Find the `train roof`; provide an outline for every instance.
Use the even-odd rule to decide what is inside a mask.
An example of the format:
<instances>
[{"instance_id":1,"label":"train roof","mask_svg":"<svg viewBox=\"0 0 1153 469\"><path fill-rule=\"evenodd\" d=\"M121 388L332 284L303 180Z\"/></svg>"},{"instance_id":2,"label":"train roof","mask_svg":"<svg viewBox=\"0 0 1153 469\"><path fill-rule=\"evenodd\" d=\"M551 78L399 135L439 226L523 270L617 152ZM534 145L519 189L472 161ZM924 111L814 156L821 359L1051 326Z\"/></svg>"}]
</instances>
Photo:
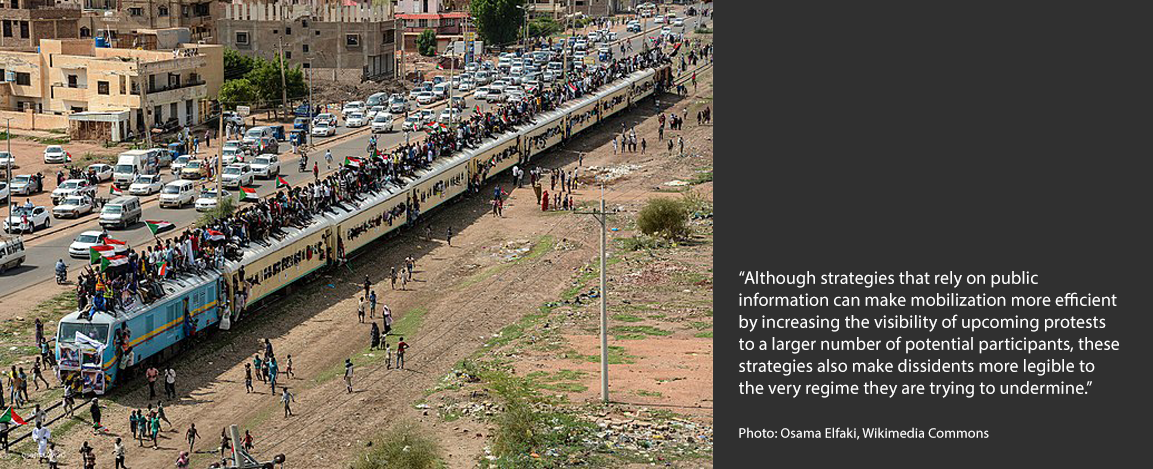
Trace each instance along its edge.
<instances>
[{"instance_id":1,"label":"train roof","mask_svg":"<svg viewBox=\"0 0 1153 469\"><path fill-rule=\"evenodd\" d=\"M179 297L188 292L214 281L219 276L219 271L211 268L202 273L185 274L172 279L168 279L159 283L166 294L152 303L146 304L137 302L129 306L127 311L112 314L104 312L94 314L91 322L100 323L112 323L119 319L130 319L155 307L155 305L162 304L170 299ZM60 322L79 322L80 313L78 310L63 317Z\"/></svg>"}]
</instances>

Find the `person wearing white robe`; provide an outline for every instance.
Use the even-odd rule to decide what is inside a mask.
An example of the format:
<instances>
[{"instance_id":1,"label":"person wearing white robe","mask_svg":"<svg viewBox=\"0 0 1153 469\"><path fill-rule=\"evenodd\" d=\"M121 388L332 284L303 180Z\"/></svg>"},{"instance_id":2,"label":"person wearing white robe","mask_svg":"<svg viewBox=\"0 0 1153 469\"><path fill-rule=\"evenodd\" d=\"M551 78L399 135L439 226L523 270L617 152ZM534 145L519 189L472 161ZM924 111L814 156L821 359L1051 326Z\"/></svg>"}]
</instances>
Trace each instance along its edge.
<instances>
[{"instance_id":1,"label":"person wearing white robe","mask_svg":"<svg viewBox=\"0 0 1153 469\"><path fill-rule=\"evenodd\" d=\"M42 462L47 456L47 448L49 440L51 436L51 432L48 428L44 427L40 424L37 424L37 428L33 430L31 435L33 440L38 444L38 456Z\"/></svg>"}]
</instances>

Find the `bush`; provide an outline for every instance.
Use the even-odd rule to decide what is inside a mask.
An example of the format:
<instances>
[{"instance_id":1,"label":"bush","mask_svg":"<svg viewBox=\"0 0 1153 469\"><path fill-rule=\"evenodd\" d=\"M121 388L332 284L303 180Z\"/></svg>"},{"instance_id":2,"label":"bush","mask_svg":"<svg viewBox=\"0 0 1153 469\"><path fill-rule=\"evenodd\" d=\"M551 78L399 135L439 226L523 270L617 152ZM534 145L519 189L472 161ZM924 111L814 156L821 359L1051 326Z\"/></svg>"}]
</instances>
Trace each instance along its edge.
<instances>
[{"instance_id":1,"label":"bush","mask_svg":"<svg viewBox=\"0 0 1153 469\"><path fill-rule=\"evenodd\" d=\"M637 224L642 233L653 236L659 236L669 239L678 239L686 237L690 232L687 225L688 211L683 202L665 198L653 198L643 207L638 216Z\"/></svg>"},{"instance_id":2,"label":"bush","mask_svg":"<svg viewBox=\"0 0 1153 469\"><path fill-rule=\"evenodd\" d=\"M416 38L416 44L421 55L430 57L436 55L437 49L436 33L431 29L426 29Z\"/></svg>"},{"instance_id":3,"label":"bush","mask_svg":"<svg viewBox=\"0 0 1153 469\"><path fill-rule=\"evenodd\" d=\"M360 455L351 465L351 469L433 469L441 467L440 449L435 441L413 423L405 422L397 425L384 436L374 441L373 447Z\"/></svg>"}]
</instances>

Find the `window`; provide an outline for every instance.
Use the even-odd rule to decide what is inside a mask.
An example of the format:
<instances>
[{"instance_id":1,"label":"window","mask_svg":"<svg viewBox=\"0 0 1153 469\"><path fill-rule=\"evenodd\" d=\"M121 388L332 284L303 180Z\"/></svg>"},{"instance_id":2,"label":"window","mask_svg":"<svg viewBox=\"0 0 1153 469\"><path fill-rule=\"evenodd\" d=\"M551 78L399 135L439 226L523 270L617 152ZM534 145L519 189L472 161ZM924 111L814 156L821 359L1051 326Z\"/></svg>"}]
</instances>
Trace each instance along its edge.
<instances>
[{"instance_id":1,"label":"window","mask_svg":"<svg viewBox=\"0 0 1153 469\"><path fill-rule=\"evenodd\" d=\"M249 44L249 36L248 32L238 31L235 35L235 43L245 45Z\"/></svg>"},{"instance_id":2,"label":"window","mask_svg":"<svg viewBox=\"0 0 1153 469\"><path fill-rule=\"evenodd\" d=\"M274 29L272 32L275 36L275 34L279 34L279 30L278 29Z\"/></svg>"},{"instance_id":3,"label":"window","mask_svg":"<svg viewBox=\"0 0 1153 469\"><path fill-rule=\"evenodd\" d=\"M170 109L170 119L178 119L178 116L179 108L177 103L171 103L169 107Z\"/></svg>"},{"instance_id":4,"label":"window","mask_svg":"<svg viewBox=\"0 0 1153 469\"><path fill-rule=\"evenodd\" d=\"M98 94L103 95L110 95L109 86L109 81L98 81Z\"/></svg>"},{"instance_id":5,"label":"window","mask_svg":"<svg viewBox=\"0 0 1153 469\"><path fill-rule=\"evenodd\" d=\"M30 73L26 72L16 72L16 81L17 85L26 86L30 86L31 82L30 77Z\"/></svg>"},{"instance_id":6,"label":"window","mask_svg":"<svg viewBox=\"0 0 1153 469\"><path fill-rule=\"evenodd\" d=\"M128 8L128 11L131 16L142 16L143 14L143 9L139 7L130 7L132 8Z\"/></svg>"},{"instance_id":7,"label":"window","mask_svg":"<svg viewBox=\"0 0 1153 469\"><path fill-rule=\"evenodd\" d=\"M310 68L310 63L303 63L302 66L303 68L308 69Z\"/></svg>"},{"instance_id":8,"label":"window","mask_svg":"<svg viewBox=\"0 0 1153 469\"><path fill-rule=\"evenodd\" d=\"M185 109L186 119L191 122L193 115L193 107L194 105L192 100L185 100Z\"/></svg>"},{"instance_id":9,"label":"window","mask_svg":"<svg viewBox=\"0 0 1153 469\"><path fill-rule=\"evenodd\" d=\"M68 87L71 88L78 88L78 77L75 75L68 75L67 77Z\"/></svg>"},{"instance_id":10,"label":"window","mask_svg":"<svg viewBox=\"0 0 1153 469\"><path fill-rule=\"evenodd\" d=\"M120 75L119 80L119 94L126 94L126 77Z\"/></svg>"},{"instance_id":11,"label":"window","mask_svg":"<svg viewBox=\"0 0 1153 469\"><path fill-rule=\"evenodd\" d=\"M395 38L395 30L389 30L384 33L382 42L385 43L390 43L394 42Z\"/></svg>"},{"instance_id":12,"label":"window","mask_svg":"<svg viewBox=\"0 0 1153 469\"><path fill-rule=\"evenodd\" d=\"M306 28L310 27L308 25L308 20L306 19L302 19L302 27Z\"/></svg>"},{"instance_id":13,"label":"window","mask_svg":"<svg viewBox=\"0 0 1153 469\"><path fill-rule=\"evenodd\" d=\"M0 82L2 82L6 81L6 76L5 71L4 69L0 69Z\"/></svg>"},{"instance_id":14,"label":"window","mask_svg":"<svg viewBox=\"0 0 1153 469\"><path fill-rule=\"evenodd\" d=\"M322 33L318 30L316 30L315 33L315 35L319 36Z\"/></svg>"},{"instance_id":15,"label":"window","mask_svg":"<svg viewBox=\"0 0 1153 469\"><path fill-rule=\"evenodd\" d=\"M291 60L292 56L290 55L292 54L291 51L286 51L284 52L285 56L286 61L287 60Z\"/></svg>"},{"instance_id":16,"label":"window","mask_svg":"<svg viewBox=\"0 0 1153 469\"><path fill-rule=\"evenodd\" d=\"M82 38L86 38L91 36L91 30L87 27L81 27L79 31L80 37Z\"/></svg>"},{"instance_id":17,"label":"window","mask_svg":"<svg viewBox=\"0 0 1153 469\"><path fill-rule=\"evenodd\" d=\"M360 45L360 34L346 34L346 46L350 48L359 47Z\"/></svg>"},{"instance_id":18,"label":"window","mask_svg":"<svg viewBox=\"0 0 1153 469\"><path fill-rule=\"evenodd\" d=\"M20 38L29 38L29 25L28 21L20 21Z\"/></svg>"},{"instance_id":19,"label":"window","mask_svg":"<svg viewBox=\"0 0 1153 469\"><path fill-rule=\"evenodd\" d=\"M285 29L285 33L286 35L290 35L292 34L292 30L291 27L286 27Z\"/></svg>"},{"instance_id":20,"label":"window","mask_svg":"<svg viewBox=\"0 0 1153 469\"><path fill-rule=\"evenodd\" d=\"M308 53L310 51L310 47L308 44L304 44L303 46L302 44L302 50L304 53Z\"/></svg>"},{"instance_id":21,"label":"window","mask_svg":"<svg viewBox=\"0 0 1153 469\"><path fill-rule=\"evenodd\" d=\"M169 10L167 6L163 5L159 6L157 11L157 15L161 17L167 17L169 14Z\"/></svg>"},{"instance_id":22,"label":"window","mask_svg":"<svg viewBox=\"0 0 1153 469\"><path fill-rule=\"evenodd\" d=\"M12 37L12 29L11 22L7 20L3 20L3 37Z\"/></svg>"}]
</instances>

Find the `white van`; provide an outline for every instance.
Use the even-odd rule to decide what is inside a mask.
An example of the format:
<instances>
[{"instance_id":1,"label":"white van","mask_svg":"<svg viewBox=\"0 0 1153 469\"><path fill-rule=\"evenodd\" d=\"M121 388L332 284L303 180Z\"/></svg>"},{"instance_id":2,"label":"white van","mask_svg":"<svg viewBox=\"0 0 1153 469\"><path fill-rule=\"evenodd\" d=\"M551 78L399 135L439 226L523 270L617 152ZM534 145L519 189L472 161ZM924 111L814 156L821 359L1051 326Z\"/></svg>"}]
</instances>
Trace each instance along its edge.
<instances>
[{"instance_id":1,"label":"white van","mask_svg":"<svg viewBox=\"0 0 1153 469\"><path fill-rule=\"evenodd\" d=\"M108 202L103 206L99 219L100 226L109 226L126 228L140 220L142 215L142 211L139 198L135 196L120 196Z\"/></svg>"},{"instance_id":2,"label":"white van","mask_svg":"<svg viewBox=\"0 0 1153 469\"><path fill-rule=\"evenodd\" d=\"M267 138L275 140L275 133L272 127L268 126L262 126L258 127L254 127L247 130L243 138L242 142L246 144L258 144L262 139Z\"/></svg>"},{"instance_id":3,"label":"white van","mask_svg":"<svg viewBox=\"0 0 1153 469\"><path fill-rule=\"evenodd\" d=\"M159 203L161 207L172 207L179 208L194 201L195 197L194 182L189 180L180 179L167 183L161 191L159 198Z\"/></svg>"},{"instance_id":4,"label":"white van","mask_svg":"<svg viewBox=\"0 0 1153 469\"><path fill-rule=\"evenodd\" d=\"M24 261L26 256L22 238L18 237L0 237L0 273L1 273L11 268L20 266Z\"/></svg>"},{"instance_id":5,"label":"white van","mask_svg":"<svg viewBox=\"0 0 1153 469\"><path fill-rule=\"evenodd\" d=\"M113 176L113 183L118 187L122 188L131 184L135 179L138 174L147 174L148 164L150 157L155 165L157 150L152 150L132 150L121 153L118 157L117 163L114 167Z\"/></svg>"},{"instance_id":6,"label":"white van","mask_svg":"<svg viewBox=\"0 0 1153 469\"><path fill-rule=\"evenodd\" d=\"M375 106L385 105L388 98L389 94L385 92L379 92L371 95L367 98L366 105L369 109Z\"/></svg>"}]
</instances>

